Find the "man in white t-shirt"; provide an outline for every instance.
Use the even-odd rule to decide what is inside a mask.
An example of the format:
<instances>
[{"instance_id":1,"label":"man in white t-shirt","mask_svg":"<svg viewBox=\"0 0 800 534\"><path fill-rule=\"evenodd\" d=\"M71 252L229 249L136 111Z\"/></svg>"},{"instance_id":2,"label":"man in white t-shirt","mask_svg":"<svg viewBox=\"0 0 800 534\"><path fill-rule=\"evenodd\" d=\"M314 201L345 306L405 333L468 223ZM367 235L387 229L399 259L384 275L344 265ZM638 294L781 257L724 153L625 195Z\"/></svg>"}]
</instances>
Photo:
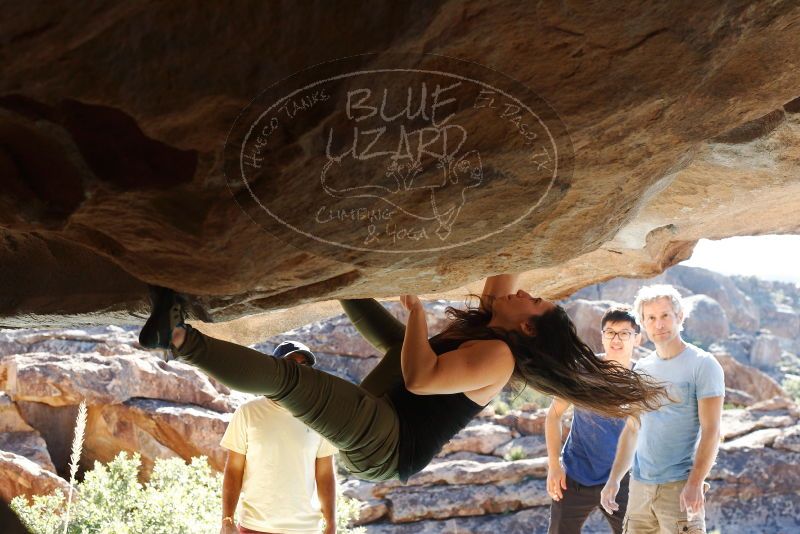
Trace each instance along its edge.
<instances>
[{"instance_id":1,"label":"man in white t-shirt","mask_svg":"<svg viewBox=\"0 0 800 534\"><path fill-rule=\"evenodd\" d=\"M224 475L222 505L223 518L220 534L244 534L257 533L280 534L319 534L322 530L321 519L326 520L324 534L334 534L336 526L335 508L336 486L333 458L336 449L320 436L267 397L259 397L245 403L237 409L220 443L228 452ZM315 355L302 343L287 341L275 347L274 356L292 360L301 365L314 366ZM238 529L232 517L238 501L239 505Z\"/></svg>"}]
</instances>

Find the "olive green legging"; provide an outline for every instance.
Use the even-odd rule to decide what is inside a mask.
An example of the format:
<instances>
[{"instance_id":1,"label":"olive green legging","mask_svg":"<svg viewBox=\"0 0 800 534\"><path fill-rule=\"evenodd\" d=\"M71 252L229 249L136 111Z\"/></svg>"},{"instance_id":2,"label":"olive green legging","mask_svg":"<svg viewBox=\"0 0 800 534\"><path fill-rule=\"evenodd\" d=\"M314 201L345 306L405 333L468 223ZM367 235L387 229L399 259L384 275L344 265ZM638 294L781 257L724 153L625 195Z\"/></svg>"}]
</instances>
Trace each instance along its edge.
<instances>
[{"instance_id":1,"label":"olive green legging","mask_svg":"<svg viewBox=\"0 0 800 534\"><path fill-rule=\"evenodd\" d=\"M356 476L371 480L385 480L398 477L399 418L386 392L402 378L400 355L406 328L374 299L342 300L342 306L350 319L362 336L384 355L381 361L359 386L322 371L284 359L276 358L250 348L207 336L188 326L184 344L172 351L177 357L201 369L224 384L239 391L263 395L276 402L339 449L346 467Z\"/></svg>"}]
</instances>

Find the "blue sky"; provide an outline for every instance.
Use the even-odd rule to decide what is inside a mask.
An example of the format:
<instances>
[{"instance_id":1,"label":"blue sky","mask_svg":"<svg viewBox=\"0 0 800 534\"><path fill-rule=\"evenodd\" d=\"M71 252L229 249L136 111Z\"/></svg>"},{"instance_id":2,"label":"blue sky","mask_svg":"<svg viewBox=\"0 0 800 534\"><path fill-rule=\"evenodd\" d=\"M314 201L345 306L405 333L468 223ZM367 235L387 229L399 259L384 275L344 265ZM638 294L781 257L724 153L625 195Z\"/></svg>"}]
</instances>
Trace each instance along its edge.
<instances>
[{"instance_id":1,"label":"blue sky","mask_svg":"<svg viewBox=\"0 0 800 534\"><path fill-rule=\"evenodd\" d=\"M691 258L681 265L701 267L729 275L734 274L753 275L766 280L775 280L800 284L800 235L767 235L761 236L735 237L714 241L704 239L699 241Z\"/></svg>"}]
</instances>

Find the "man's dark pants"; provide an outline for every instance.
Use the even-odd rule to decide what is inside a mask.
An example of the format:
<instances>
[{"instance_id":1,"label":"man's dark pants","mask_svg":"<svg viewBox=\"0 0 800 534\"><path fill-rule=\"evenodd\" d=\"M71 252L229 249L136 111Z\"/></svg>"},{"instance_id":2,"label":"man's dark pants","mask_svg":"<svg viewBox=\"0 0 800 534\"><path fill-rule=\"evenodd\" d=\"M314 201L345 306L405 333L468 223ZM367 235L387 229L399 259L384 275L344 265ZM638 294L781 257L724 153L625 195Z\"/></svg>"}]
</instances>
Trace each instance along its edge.
<instances>
[{"instance_id":1,"label":"man's dark pants","mask_svg":"<svg viewBox=\"0 0 800 534\"><path fill-rule=\"evenodd\" d=\"M629 486L629 474L626 474L620 484L620 489L615 499L620 509L610 516L600 505L600 498L603 485L587 486L581 484L567 476L567 489L563 491L563 498L559 501L552 501L551 506L551 514L548 534L580 534L583 524L594 509L598 507L606 518L615 534L621 534L623 530L623 521L627 506Z\"/></svg>"}]
</instances>

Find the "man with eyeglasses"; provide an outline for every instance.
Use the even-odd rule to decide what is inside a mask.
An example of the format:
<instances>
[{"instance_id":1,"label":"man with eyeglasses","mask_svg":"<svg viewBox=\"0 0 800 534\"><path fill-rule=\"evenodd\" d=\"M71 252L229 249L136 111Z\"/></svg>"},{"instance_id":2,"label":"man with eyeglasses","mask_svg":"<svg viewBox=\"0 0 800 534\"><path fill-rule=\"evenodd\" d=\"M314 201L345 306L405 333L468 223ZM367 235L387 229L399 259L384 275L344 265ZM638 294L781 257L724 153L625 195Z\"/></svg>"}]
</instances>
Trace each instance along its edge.
<instances>
[{"instance_id":1,"label":"man with eyeglasses","mask_svg":"<svg viewBox=\"0 0 800 534\"><path fill-rule=\"evenodd\" d=\"M657 410L642 414L639 422L629 418L620 437L614 464L601 497L602 505L607 512L619 513L615 497L620 479L633 463L630 497L624 521L624 533L629 534L672 533L700 534L706 532L705 517L705 493L710 486L704 481L711 469L719 447L721 419L725 389L723 369L713 355L683 340L680 334L684 318L680 293L670 285L657 285L640 288L634 306L637 316L656 348L655 352L637 362L636 373L643 373L668 386L670 401Z\"/></svg>"},{"instance_id":2,"label":"man with eyeglasses","mask_svg":"<svg viewBox=\"0 0 800 534\"><path fill-rule=\"evenodd\" d=\"M576 407L570 432L562 450L562 417L571 404L555 396L547 414L545 432L549 461L547 481L547 489L552 499L549 534L567 534L580 533L582 526L592 511L600 506L601 491L609 476L619 436L625 424L625 420L608 418ZM599 356L612 361L630 369L633 350L641 341L640 327L629 307L612 307L606 311L601 319L602 342L605 354ZM622 533L624 511L627 503L627 476L621 481L617 501L621 514L613 514L601 509L615 534Z\"/></svg>"}]
</instances>

